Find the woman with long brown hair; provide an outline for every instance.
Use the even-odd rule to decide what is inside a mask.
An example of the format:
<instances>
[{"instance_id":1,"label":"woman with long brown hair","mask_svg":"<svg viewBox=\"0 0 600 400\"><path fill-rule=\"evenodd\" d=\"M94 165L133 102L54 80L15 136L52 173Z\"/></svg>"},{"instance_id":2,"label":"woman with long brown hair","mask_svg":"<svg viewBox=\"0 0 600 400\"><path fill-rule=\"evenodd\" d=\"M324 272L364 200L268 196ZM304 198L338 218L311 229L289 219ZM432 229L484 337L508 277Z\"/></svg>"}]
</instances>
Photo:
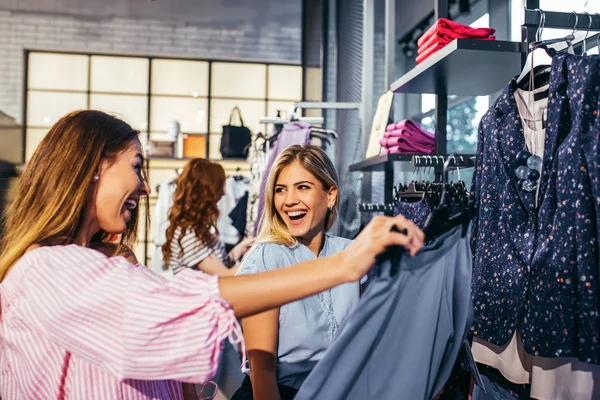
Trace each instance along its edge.
<instances>
[{"instance_id":1,"label":"woman with long brown hair","mask_svg":"<svg viewBox=\"0 0 600 400\"><path fill-rule=\"evenodd\" d=\"M219 215L218 202L224 194L226 175L222 166L205 159L193 159L188 161L176 182L173 204L169 213L169 226L166 232L166 242L162 247L165 267L170 267L175 275L185 268L198 269L211 275L234 275L237 270L236 264L242 257L253 242L253 238L244 239L227 254L224 245L219 239L217 225Z\"/></svg>"},{"instance_id":2,"label":"woman with long brown hair","mask_svg":"<svg viewBox=\"0 0 600 400\"><path fill-rule=\"evenodd\" d=\"M162 248L165 268L170 268L175 276L186 268L202 271L210 275L233 276L240 266L235 264L246 252L249 246L254 242L254 238L244 239L227 254L224 245L219 238L217 223L220 212L217 204L224 194L226 177L224 169L220 164L204 159L193 159L188 161L176 181L176 188L173 197L173 204L169 213L169 226L166 232L166 241ZM217 374L211 378L217 385L220 391L228 397L232 395L245 378L240 369L241 361L235 348L230 343L225 343ZM184 394L191 399L195 398L196 389L193 384L183 384Z\"/></svg>"},{"instance_id":3,"label":"woman with long brown hair","mask_svg":"<svg viewBox=\"0 0 600 400\"><path fill-rule=\"evenodd\" d=\"M222 343L228 339L235 343L241 342L241 331L237 320L322 291L337 285L358 280L376 262L376 256L392 245L400 245L413 250L422 247L423 233L405 218L375 218L348 248L336 255L273 271L247 276L217 277L187 268L170 281L122 257L109 257L91 248L94 240L120 234L122 245L134 245L139 202L151 192L143 174L143 155L137 132L123 121L101 112L88 110L69 113L56 123L35 151L21 178L15 198L8 213L5 238L0 255L0 337L0 397L4 399L47 399L51 398L104 399L182 399L182 382L201 383L213 376L221 356ZM395 227L407 233L390 232Z\"/></svg>"}]
</instances>

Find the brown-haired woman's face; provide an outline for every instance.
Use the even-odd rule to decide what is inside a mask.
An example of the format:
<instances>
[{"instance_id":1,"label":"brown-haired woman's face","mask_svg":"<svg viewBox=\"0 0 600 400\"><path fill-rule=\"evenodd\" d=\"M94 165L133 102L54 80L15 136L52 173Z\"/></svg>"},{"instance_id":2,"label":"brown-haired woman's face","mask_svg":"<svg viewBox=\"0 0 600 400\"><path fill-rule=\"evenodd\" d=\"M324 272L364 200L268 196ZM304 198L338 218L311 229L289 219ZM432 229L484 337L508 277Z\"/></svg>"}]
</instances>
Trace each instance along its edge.
<instances>
[{"instance_id":1,"label":"brown-haired woman's face","mask_svg":"<svg viewBox=\"0 0 600 400\"><path fill-rule=\"evenodd\" d=\"M142 174L143 162L141 144L136 140L130 144L128 148L119 154L115 160L101 162L99 173L99 178L93 204L97 224L100 229L112 234L120 234L125 232L127 222L131 219L133 209L138 208L140 197L150 193L150 189Z\"/></svg>"}]
</instances>

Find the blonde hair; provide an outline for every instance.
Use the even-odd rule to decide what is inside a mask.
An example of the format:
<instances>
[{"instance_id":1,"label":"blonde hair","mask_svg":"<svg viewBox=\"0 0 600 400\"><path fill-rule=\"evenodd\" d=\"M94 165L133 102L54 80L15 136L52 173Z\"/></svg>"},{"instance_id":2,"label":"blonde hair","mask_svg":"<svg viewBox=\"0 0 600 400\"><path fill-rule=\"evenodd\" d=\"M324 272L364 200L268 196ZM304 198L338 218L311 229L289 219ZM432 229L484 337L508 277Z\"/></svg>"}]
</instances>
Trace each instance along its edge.
<instances>
[{"instance_id":1,"label":"blonde hair","mask_svg":"<svg viewBox=\"0 0 600 400\"><path fill-rule=\"evenodd\" d=\"M326 192L333 187L338 188L338 193L332 210L328 210L325 221L325 231L329 230L337 218L339 202L339 187L336 169L332 162L323 150L313 145L292 145L281 152L274 162L266 181L264 210L260 223L260 229L257 242L272 242L292 247L297 245L298 241L289 231L285 223L275 208L274 199L276 182L282 170L291 164L296 163L316 177Z\"/></svg>"},{"instance_id":2,"label":"blonde hair","mask_svg":"<svg viewBox=\"0 0 600 400\"><path fill-rule=\"evenodd\" d=\"M83 219L90 205L89 188L94 176L103 160L114 161L118 155L138 139L139 132L123 121L100 111L84 110L70 113L60 119L50 130L35 151L20 179L14 200L7 213L6 232L0 252L0 281L4 279L7 273L17 260L24 255L28 248L33 245L62 244L72 244L82 228ZM132 210L132 215L121 238L121 245L133 246L137 238L138 208ZM107 232L99 231L92 240L97 241L106 239L110 236ZM119 245L117 252L123 249Z\"/></svg>"}]
</instances>

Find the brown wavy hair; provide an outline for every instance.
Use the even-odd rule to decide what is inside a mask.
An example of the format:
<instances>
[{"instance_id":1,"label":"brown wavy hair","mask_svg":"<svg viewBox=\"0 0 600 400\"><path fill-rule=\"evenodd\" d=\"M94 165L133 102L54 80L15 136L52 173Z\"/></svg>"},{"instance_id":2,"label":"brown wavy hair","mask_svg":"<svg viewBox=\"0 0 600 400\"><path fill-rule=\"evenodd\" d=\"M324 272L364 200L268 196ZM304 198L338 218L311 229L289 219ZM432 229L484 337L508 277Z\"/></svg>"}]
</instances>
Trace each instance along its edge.
<instances>
[{"instance_id":1,"label":"brown wavy hair","mask_svg":"<svg viewBox=\"0 0 600 400\"><path fill-rule=\"evenodd\" d=\"M5 275L19 258L23 256L31 245L72 244L83 226L84 216L90 206L90 183L103 160L113 161L134 142L139 142L139 132L122 120L100 111L89 110L71 112L61 118L50 130L35 150L19 181L15 198L7 213L6 236L0 251L0 280L4 279ZM120 245L131 247L136 243L139 207L131 211L131 219L127 222L125 232L120 235ZM108 240L112 235L101 230L94 235L92 242ZM124 248L118 245L117 252ZM147 196L143 196L142 201L147 200Z\"/></svg>"},{"instance_id":2,"label":"brown wavy hair","mask_svg":"<svg viewBox=\"0 0 600 400\"><path fill-rule=\"evenodd\" d=\"M164 262L164 269L168 268L169 261L172 256L171 242L174 238L177 228L181 228L181 233L178 238L180 253L183 249L181 242L186 231L193 230L198 240L208 246L212 246L217 238L218 230L216 225L219 215L218 202L223 195L226 177L224 169L220 164L204 159L191 159L185 166L182 172L176 181L176 187L173 204L169 213L169 226L166 233L166 242L162 247Z\"/></svg>"}]
</instances>

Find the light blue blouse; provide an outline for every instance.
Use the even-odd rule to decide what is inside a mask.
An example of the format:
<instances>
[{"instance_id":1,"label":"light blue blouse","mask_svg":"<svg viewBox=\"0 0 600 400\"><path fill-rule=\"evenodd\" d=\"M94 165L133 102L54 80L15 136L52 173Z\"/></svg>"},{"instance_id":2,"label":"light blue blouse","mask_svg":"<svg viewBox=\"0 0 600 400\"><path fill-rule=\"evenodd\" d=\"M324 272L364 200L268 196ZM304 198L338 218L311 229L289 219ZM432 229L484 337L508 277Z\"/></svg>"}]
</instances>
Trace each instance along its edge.
<instances>
[{"instance_id":1,"label":"light blue blouse","mask_svg":"<svg viewBox=\"0 0 600 400\"><path fill-rule=\"evenodd\" d=\"M298 389L332 341L342 320L349 314L359 298L359 281L340 285L332 289L280 307L277 377L278 383ZM262 243L253 247L247 255L237 274L242 275L272 270L315 259L314 253L301 243L293 248L273 243ZM345 249L352 241L326 234L324 245L319 257L330 256Z\"/></svg>"}]
</instances>

